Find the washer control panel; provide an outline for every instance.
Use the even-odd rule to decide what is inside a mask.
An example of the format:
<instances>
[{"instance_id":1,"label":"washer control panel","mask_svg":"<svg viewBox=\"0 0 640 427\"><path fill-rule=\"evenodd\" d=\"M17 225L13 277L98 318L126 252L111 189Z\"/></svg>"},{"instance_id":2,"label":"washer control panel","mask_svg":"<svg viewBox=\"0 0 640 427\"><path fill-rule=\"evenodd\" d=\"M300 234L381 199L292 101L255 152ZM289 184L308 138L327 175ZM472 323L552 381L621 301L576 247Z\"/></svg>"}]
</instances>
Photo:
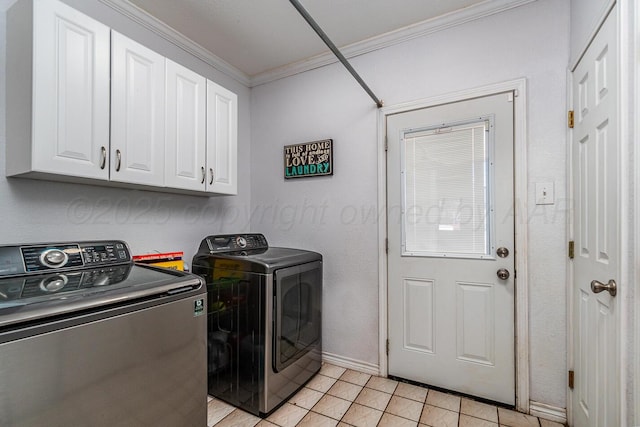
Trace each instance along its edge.
<instances>
[{"instance_id":1,"label":"washer control panel","mask_svg":"<svg viewBox=\"0 0 640 427\"><path fill-rule=\"evenodd\" d=\"M77 244L66 244L64 245L52 245L40 246L22 247L21 250L26 272L31 272L70 267L74 267L78 268L84 265L80 249Z\"/></svg>"},{"instance_id":2,"label":"washer control panel","mask_svg":"<svg viewBox=\"0 0 640 427\"><path fill-rule=\"evenodd\" d=\"M131 261L131 256L125 242L104 242L93 244L82 245L81 247L86 265L88 266L108 264L116 264Z\"/></svg>"},{"instance_id":3,"label":"washer control panel","mask_svg":"<svg viewBox=\"0 0 640 427\"><path fill-rule=\"evenodd\" d=\"M205 249L206 252L213 253L227 252L242 251L268 248L268 244L263 234L238 234L236 235L223 235L209 236L203 240L200 250Z\"/></svg>"},{"instance_id":4,"label":"washer control panel","mask_svg":"<svg viewBox=\"0 0 640 427\"><path fill-rule=\"evenodd\" d=\"M119 241L101 241L97 242L48 244L42 244L30 246L20 246L19 249L24 267L24 273L29 273L60 269L78 268L119 264L131 262L131 256L126 243ZM5 252L9 252L6 247Z\"/></svg>"}]
</instances>

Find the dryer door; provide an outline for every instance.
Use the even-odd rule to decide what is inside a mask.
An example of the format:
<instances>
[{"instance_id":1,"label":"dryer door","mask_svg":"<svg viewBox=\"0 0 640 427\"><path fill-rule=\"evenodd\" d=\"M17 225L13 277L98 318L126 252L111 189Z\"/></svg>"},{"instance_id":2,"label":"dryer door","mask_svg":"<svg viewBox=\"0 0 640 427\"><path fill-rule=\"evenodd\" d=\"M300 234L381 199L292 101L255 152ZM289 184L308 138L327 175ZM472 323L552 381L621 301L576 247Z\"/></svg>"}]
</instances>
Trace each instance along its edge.
<instances>
[{"instance_id":1,"label":"dryer door","mask_svg":"<svg viewBox=\"0 0 640 427\"><path fill-rule=\"evenodd\" d=\"M273 369L277 372L281 371L304 355L321 340L322 270L322 263L319 261L277 270L274 274L274 322Z\"/></svg>"}]
</instances>

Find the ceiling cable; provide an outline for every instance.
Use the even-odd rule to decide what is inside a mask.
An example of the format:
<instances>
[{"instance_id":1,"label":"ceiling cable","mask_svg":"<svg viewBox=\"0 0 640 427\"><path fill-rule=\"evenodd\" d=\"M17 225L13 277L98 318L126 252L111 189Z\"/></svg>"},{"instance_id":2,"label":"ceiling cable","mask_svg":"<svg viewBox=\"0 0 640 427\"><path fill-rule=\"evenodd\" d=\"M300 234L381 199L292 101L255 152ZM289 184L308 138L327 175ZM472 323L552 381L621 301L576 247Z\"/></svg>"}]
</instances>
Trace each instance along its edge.
<instances>
[{"instance_id":1,"label":"ceiling cable","mask_svg":"<svg viewBox=\"0 0 640 427\"><path fill-rule=\"evenodd\" d=\"M383 104L382 100L379 100L368 86L334 44L304 8L297 0L289 0L290 2L298 11L307 22L314 30L350 73L373 100L378 108L382 108Z\"/></svg>"}]
</instances>

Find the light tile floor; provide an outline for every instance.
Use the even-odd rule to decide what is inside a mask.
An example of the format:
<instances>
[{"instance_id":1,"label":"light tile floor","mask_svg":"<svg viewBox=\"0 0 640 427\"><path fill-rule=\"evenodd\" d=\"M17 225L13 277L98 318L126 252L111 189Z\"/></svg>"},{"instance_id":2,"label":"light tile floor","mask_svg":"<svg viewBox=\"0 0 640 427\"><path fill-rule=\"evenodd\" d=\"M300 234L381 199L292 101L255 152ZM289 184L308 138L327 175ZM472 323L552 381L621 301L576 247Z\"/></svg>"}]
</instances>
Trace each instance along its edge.
<instances>
[{"instance_id":1,"label":"light tile floor","mask_svg":"<svg viewBox=\"0 0 640 427\"><path fill-rule=\"evenodd\" d=\"M534 417L466 398L367 374L325 363L319 373L284 405L264 420L211 397L208 404L208 426L261 427L292 427L299 426L322 427L350 426L363 427L424 427L561 427L562 424Z\"/></svg>"}]
</instances>

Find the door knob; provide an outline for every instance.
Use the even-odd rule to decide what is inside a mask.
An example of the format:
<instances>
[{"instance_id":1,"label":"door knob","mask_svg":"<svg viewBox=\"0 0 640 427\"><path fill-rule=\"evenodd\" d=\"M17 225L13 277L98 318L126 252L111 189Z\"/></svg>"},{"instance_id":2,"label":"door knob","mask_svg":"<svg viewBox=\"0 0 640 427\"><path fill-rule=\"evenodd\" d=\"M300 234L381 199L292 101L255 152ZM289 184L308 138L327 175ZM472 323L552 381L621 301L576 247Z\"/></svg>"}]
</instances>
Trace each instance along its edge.
<instances>
[{"instance_id":1,"label":"door knob","mask_svg":"<svg viewBox=\"0 0 640 427\"><path fill-rule=\"evenodd\" d=\"M591 289L593 293L599 293L603 291L608 291L611 296L615 297L617 293L617 285L614 279L610 279L607 284L602 283L596 280L591 281Z\"/></svg>"},{"instance_id":2,"label":"door knob","mask_svg":"<svg viewBox=\"0 0 640 427\"><path fill-rule=\"evenodd\" d=\"M500 268L497 272L497 277L501 280L507 280L510 276L510 274L508 270L503 268Z\"/></svg>"}]
</instances>

